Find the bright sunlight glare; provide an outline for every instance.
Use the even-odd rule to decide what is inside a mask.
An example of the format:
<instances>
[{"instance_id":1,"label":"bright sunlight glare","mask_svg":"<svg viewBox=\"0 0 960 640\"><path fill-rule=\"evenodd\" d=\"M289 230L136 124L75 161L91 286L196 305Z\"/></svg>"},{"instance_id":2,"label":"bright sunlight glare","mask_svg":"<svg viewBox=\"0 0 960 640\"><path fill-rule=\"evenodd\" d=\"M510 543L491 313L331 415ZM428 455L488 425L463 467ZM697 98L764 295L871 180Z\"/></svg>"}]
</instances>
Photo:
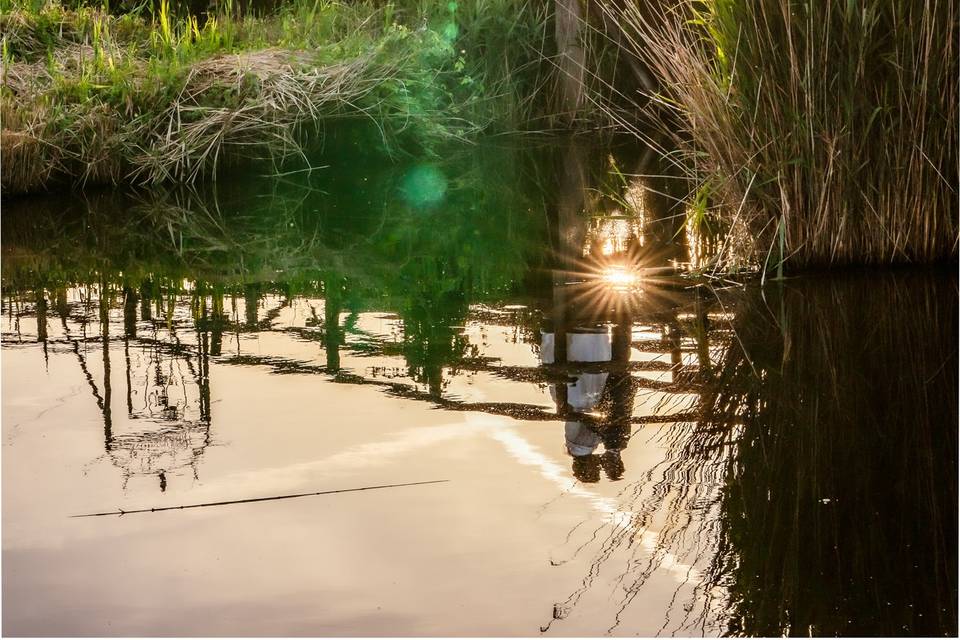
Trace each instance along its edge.
<instances>
[{"instance_id":1,"label":"bright sunlight glare","mask_svg":"<svg viewBox=\"0 0 960 640\"><path fill-rule=\"evenodd\" d=\"M605 269L602 273L602 280L616 290L627 290L634 286L639 280L638 274L621 266L616 266Z\"/></svg>"}]
</instances>

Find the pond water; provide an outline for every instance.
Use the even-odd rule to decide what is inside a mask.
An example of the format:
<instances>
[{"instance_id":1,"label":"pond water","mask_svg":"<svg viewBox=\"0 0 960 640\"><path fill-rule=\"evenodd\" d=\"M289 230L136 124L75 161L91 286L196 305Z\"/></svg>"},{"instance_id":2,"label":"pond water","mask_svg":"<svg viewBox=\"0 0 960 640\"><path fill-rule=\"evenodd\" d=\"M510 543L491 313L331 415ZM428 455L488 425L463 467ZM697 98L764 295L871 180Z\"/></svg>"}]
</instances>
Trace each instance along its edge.
<instances>
[{"instance_id":1,"label":"pond water","mask_svg":"<svg viewBox=\"0 0 960 640\"><path fill-rule=\"evenodd\" d=\"M732 243L687 232L674 178L644 153L560 145L479 145L424 159L363 153L362 142L332 142L329 169L223 181L202 191L102 192L4 201L2 258L3 622L6 635L955 635L957 630L957 278L952 270L873 271L795 278L760 286L684 275ZM251 499L369 487L363 491L258 501ZM83 517L78 515L182 506L191 508Z\"/></svg>"}]
</instances>

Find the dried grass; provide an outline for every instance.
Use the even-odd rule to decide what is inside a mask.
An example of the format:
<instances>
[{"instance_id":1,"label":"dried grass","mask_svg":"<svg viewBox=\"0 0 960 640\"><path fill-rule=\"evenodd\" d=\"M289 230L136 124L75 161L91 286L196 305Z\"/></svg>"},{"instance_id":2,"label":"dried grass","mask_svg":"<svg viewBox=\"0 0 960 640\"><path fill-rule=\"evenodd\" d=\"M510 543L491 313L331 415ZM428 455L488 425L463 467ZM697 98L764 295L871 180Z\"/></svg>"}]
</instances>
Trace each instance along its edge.
<instances>
[{"instance_id":1,"label":"dried grass","mask_svg":"<svg viewBox=\"0 0 960 640\"><path fill-rule=\"evenodd\" d=\"M190 183L202 177L213 176L224 159L266 158L279 161L294 155L304 156L302 129L326 117L346 113L361 115L364 109L356 103L392 72L390 67L367 56L337 64L317 67L308 53L271 49L246 53L219 56L197 62L187 69L179 92L162 108L133 117L107 102L44 105L43 95L53 80L43 63L19 63L5 66L2 135L2 187L5 194L38 191L59 178L80 183L116 183L122 181L151 184L166 181ZM72 55L82 60L83 54L76 50ZM72 66L60 63L60 70Z\"/></svg>"},{"instance_id":2,"label":"dried grass","mask_svg":"<svg viewBox=\"0 0 960 640\"><path fill-rule=\"evenodd\" d=\"M316 123L322 115L329 116L356 102L380 82L380 78L390 72L385 67L372 71L374 64L370 56L324 67L314 67L308 54L273 49L232 56L222 56L200 62L191 68L182 91L175 101L149 125L150 132L134 157L130 177L135 181L154 183L165 181L191 182L204 175L213 173L224 154L241 157L282 159L292 155L304 155L298 134L305 125ZM246 97L239 106L208 106L210 96L230 89Z\"/></svg>"}]
</instances>

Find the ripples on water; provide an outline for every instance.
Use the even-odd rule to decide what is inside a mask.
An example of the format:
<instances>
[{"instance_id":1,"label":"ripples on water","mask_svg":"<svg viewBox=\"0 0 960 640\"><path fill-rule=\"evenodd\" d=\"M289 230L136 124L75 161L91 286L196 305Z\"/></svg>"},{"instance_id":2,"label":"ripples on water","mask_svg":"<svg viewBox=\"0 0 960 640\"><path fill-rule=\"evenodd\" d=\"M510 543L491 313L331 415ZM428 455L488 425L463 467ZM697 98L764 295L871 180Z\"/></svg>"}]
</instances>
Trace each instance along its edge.
<instances>
[{"instance_id":1,"label":"ripples on water","mask_svg":"<svg viewBox=\"0 0 960 640\"><path fill-rule=\"evenodd\" d=\"M761 288L688 277L687 269L723 242L685 233L672 181L648 159L564 149L535 154L481 147L439 163L402 163L375 171L240 182L203 194L178 192L5 202L3 240L4 623L19 633L468 634L951 635L956 633L957 283L953 274L913 271L802 278ZM76 524L72 514L428 479L444 473L449 486L395 490L376 499L391 523L376 540L389 560L348 539L367 540L381 516L307 498L274 507L217 507L196 516L148 514ZM257 513L271 513L290 548L277 551L268 540L247 540L234 567L217 563L220 531L263 527ZM190 561L209 577L179 582L176 559L132 560L155 541L159 528L206 552ZM70 570L89 571L90 540L109 540L117 556L95 564L105 577L98 585ZM399 197L426 165L442 193L420 198ZM278 576L250 584L242 597L227 587L236 573L259 568ZM309 541L325 524L301 520L319 507L335 532L319 549ZM181 594L168 603L122 603L135 590ZM316 573L283 554L316 558ZM196 606L225 617L211 622Z\"/></svg>"}]
</instances>

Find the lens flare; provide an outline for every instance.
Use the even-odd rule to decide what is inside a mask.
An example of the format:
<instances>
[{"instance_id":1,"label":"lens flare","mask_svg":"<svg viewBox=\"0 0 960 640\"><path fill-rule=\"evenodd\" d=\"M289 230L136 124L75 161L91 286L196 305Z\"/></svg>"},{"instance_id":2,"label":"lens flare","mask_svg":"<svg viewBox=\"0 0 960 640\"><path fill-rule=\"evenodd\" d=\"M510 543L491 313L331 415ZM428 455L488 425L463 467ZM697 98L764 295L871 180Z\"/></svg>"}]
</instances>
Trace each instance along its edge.
<instances>
[{"instance_id":1,"label":"lens flare","mask_svg":"<svg viewBox=\"0 0 960 640\"><path fill-rule=\"evenodd\" d=\"M622 266L612 266L603 270L601 277L603 282L610 286L614 291L627 291L634 287L639 281L639 275L635 272L628 269Z\"/></svg>"}]
</instances>

